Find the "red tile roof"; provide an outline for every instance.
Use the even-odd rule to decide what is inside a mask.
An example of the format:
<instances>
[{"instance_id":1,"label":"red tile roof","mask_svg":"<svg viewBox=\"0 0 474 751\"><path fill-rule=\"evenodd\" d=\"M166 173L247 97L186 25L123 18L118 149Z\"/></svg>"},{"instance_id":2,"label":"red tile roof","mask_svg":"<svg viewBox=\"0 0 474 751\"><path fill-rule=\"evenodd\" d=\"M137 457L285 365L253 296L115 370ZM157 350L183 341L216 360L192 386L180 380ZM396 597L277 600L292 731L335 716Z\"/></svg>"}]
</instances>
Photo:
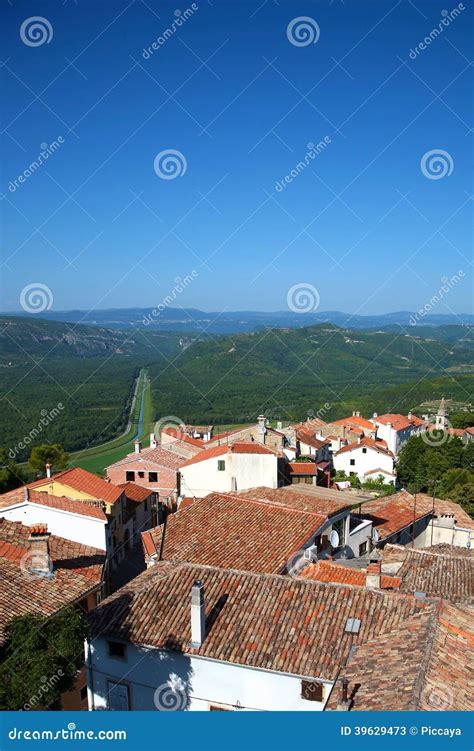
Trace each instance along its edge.
<instances>
[{"instance_id":1,"label":"red tile roof","mask_svg":"<svg viewBox=\"0 0 474 751\"><path fill-rule=\"evenodd\" d=\"M87 471L79 467L69 468L52 476L51 482L59 482L64 485L73 489L90 495L97 499L103 500L112 504L118 500L122 494L122 489ZM44 478L29 484L28 487L33 488L44 487L51 483L48 478Z\"/></svg>"},{"instance_id":2,"label":"red tile roof","mask_svg":"<svg viewBox=\"0 0 474 751\"><path fill-rule=\"evenodd\" d=\"M311 485L299 484L274 489L261 487L239 492L238 497L264 502L290 509L318 514L325 517L329 517L345 509L349 510L359 504L359 499L348 493Z\"/></svg>"},{"instance_id":3,"label":"red tile roof","mask_svg":"<svg viewBox=\"0 0 474 751\"><path fill-rule=\"evenodd\" d=\"M310 564L300 572L300 577L316 581L358 586L366 586L366 572L362 570L350 568L343 565L323 560L319 560ZM399 589L401 581L400 577L382 575L381 580L381 589Z\"/></svg>"},{"instance_id":4,"label":"red tile roof","mask_svg":"<svg viewBox=\"0 0 474 751\"><path fill-rule=\"evenodd\" d=\"M234 454L262 454L275 455L275 452L262 444L249 442L247 443L241 442L243 443L235 443L231 445L226 444L203 450L203 451L195 456L190 458L180 465L183 468L210 459L226 455L228 452Z\"/></svg>"},{"instance_id":5,"label":"red tile roof","mask_svg":"<svg viewBox=\"0 0 474 751\"><path fill-rule=\"evenodd\" d=\"M135 501L133 502L141 503L152 495L153 491L147 488L138 485L132 482L128 482L119 485L119 487L123 489L128 500Z\"/></svg>"},{"instance_id":6,"label":"red tile roof","mask_svg":"<svg viewBox=\"0 0 474 751\"><path fill-rule=\"evenodd\" d=\"M379 638L399 624L410 621L417 612L433 612L433 603L398 594L332 585L294 579L288 576L268 575L190 564L173 564L162 562L150 568L98 606L91 616L92 636L111 636L158 649L169 649L233 664L315 678L334 680L347 659L354 645ZM196 649L191 646L190 596L192 586L197 579L204 583L208 631L202 646ZM348 618L361 619L359 634L346 633L345 627ZM212 626L208 619L213 612Z\"/></svg>"},{"instance_id":7,"label":"red tile roof","mask_svg":"<svg viewBox=\"0 0 474 751\"><path fill-rule=\"evenodd\" d=\"M371 421L360 416L354 416L350 416L333 421L332 425L333 424L343 426L352 429L356 428L369 430L371 431L375 431L375 426Z\"/></svg>"},{"instance_id":8,"label":"red tile roof","mask_svg":"<svg viewBox=\"0 0 474 751\"><path fill-rule=\"evenodd\" d=\"M419 427L425 424L423 420L415 415L412 414L410 419L406 416L396 413L388 413L383 415L379 415L373 420L377 423L384 425L390 422L392 426L397 432L405 429L411 426Z\"/></svg>"},{"instance_id":9,"label":"red tile roof","mask_svg":"<svg viewBox=\"0 0 474 751\"><path fill-rule=\"evenodd\" d=\"M178 440L190 445L200 448L204 448L205 442L201 439L197 439L190 436L184 432L180 430L173 428L163 428L161 432ZM164 445L166 446L166 442Z\"/></svg>"},{"instance_id":10,"label":"red tile roof","mask_svg":"<svg viewBox=\"0 0 474 751\"><path fill-rule=\"evenodd\" d=\"M394 454L386 448L386 441L381 441L375 440L369 437L364 437L358 442L349 443L349 444L343 447L336 452L335 451L335 455L339 455L350 451L357 450L364 447L377 451L393 458L394 458Z\"/></svg>"},{"instance_id":11,"label":"red tile roof","mask_svg":"<svg viewBox=\"0 0 474 751\"><path fill-rule=\"evenodd\" d=\"M361 517L372 520L374 528L376 527L380 540L384 540L412 524L413 522L430 514L430 509L422 500L417 498L415 503L415 497L405 491L401 491L395 494L368 501L362 503Z\"/></svg>"},{"instance_id":12,"label":"red tile roof","mask_svg":"<svg viewBox=\"0 0 474 751\"><path fill-rule=\"evenodd\" d=\"M32 489L27 485L8 492L0 496L0 508L6 508L12 505L21 504L26 502L49 507L79 515L99 519L106 522L107 518L101 502L95 501L90 502L83 500L72 499L64 496L54 496L49 493Z\"/></svg>"},{"instance_id":13,"label":"red tile roof","mask_svg":"<svg viewBox=\"0 0 474 751\"><path fill-rule=\"evenodd\" d=\"M160 445L154 448L148 448L142 449L140 453L134 452L130 453L122 459L108 466L107 470L113 468L124 466L132 463L141 462L148 464L153 464L159 467L163 467L167 469L178 470L182 464L183 460L179 455L163 446Z\"/></svg>"},{"instance_id":14,"label":"red tile roof","mask_svg":"<svg viewBox=\"0 0 474 751\"><path fill-rule=\"evenodd\" d=\"M315 462L290 462L289 464L290 474L295 475L317 475L317 468Z\"/></svg>"},{"instance_id":15,"label":"red tile roof","mask_svg":"<svg viewBox=\"0 0 474 751\"><path fill-rule=\"evenodd\" d=\"M51 615L67 604L81 599L101 584L105 553L92 547L72 542L53 535L49 535L49 552L53 566L53 576L50 578L38 576L29 571L29 536L35 525L28 527L16 522L0 519L0 642L4 639L4 628L14 616L32 613L47 616Z\"/></svg>"},{"instance_id":16,"label":"red tile roof","mask_svg":"<svg viewBox=\"0 0 474 751\"><path fill-rule=\"evenodd\" d=\"M168 517L166 528L163 556L165 560L176 560L253 571L270 572L281 572L290 558L306 542L326 520L326 515L309 511L301 511L278 504L251 500L237 495L213 493ZM147 553L160 551L163 525L142 534Z\"/></svg>"},{"instance_id":17,"label":"red tile roof","mask_svg":"<svg viewBox=\"0 0 474 751\"><path fill-rule=\"evenodd\" d=\"M315 438L313 433L311 430L299 429L296 433L296 437L299 441L316 449L319 449L330 444L329 440L325 439L322 440Z\"/></svg>"}]
</instances>

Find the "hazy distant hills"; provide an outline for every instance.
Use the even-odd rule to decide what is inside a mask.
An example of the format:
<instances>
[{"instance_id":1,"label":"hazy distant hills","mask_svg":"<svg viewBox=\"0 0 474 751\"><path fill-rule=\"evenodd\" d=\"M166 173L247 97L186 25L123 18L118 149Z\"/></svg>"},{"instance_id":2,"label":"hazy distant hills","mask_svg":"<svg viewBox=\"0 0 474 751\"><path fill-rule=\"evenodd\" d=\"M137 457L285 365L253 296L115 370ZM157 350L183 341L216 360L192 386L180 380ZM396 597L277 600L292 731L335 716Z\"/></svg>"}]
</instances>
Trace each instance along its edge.
<instances>
[{"instance_id":1,"label":"hazy distant hills","mask_svg":"<svg viewBox=\"0 0 474 751\"><path fill-rule=\"evenodd\" d=\"M402 311L382 315L364 316L332 311L309 313L296 313L291 311L267 312L245 311L208 312L190 308L166 308L158 310L151 308L116 309L93 311L46 311L40 314L43 319L118 329L142 328L151 331L170 331L196 333L205 331L210 334L228 334L252 332L264 328L298 328L320 323L331 323L344 328L361 329L385 329L395 326L414 328L413 321L417 320L417 325L428 326L441 326L459 324L474 324L474 314L449 315L435 314L425 316L419 320L414 318L415 314L409 311ZM24 312L15 315L27 316Z\"/></svg>"}]
</instances>

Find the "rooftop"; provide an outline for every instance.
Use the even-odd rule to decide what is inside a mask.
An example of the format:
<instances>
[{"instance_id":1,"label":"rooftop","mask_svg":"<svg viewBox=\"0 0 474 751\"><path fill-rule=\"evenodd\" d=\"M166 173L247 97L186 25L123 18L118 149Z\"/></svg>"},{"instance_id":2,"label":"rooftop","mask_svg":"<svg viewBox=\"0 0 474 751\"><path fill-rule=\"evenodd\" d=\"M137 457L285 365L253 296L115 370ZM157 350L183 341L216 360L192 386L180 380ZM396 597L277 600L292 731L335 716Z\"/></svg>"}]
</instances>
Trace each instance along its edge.
<instances>
[{"instance_id":1,"label":"rooftop","mask_svg":"<svg viewBox=\"0 0 474 751\"><path fill-rule=\"evenodd\" d=\"M324 560L320 560L310 564L300 572L299 576L305 579L316 581L331 583L335 583L347 585L362 586L366 586L366 572L362 570L347 567L343 565ZM381 589L399 589L401 581L399 577L389 576L385 575L381 577Z\"/></svg>"},{"instance_id":2,"label":"rooftop","mask_svg":"<svg viewBox=\"0 0 474 751\"><path fill-rule=\"evenodd\" d=\"M393 458L394 456L392 452L388 450L386 442L375 440L369 437L360 438L360 441L351 443L338 450L335 455L338 455L355 450L358 450L365 447L379 452Z\"/></svg>"},{"instance_id":3,"label":"rooftop","mask_svg":"<svg viewBox=\"0 0 474 751\"><path fill-rule=\"evenodd\" d=\"M174 470L178 470L183 463L183 459L174 452L160 445L153 448L144 448L139 453L135 452L130 453L122 459L108 466L113 469L114 468L126 465L135 462L146 462L146 464L152 464Z\"/></svg>"},{"instance_id":4,"label":"rooftop","mask_svg":"<svg viewBox=\"0 0 474 751\"><path fill-rule=\"evenodd\" d=\"M389 413L375 417L374 418L374 422L385 425L390 422L392 426L397 432L405 429L411 426L419 427L424 425L425 423L422 419L413 414L411 414L410 418L401 414L395 413Z\"/></svg>"},{"instance_id":5,"label":"rooftop","mask_svg":"<svg viewBox=\"0 0 474 751\"><path fill-rule=\"evenodd\" d=\"M35 490L26 485L16 489L0 495L0 508L4 509L10 506L26 503L26 502L49 507L75 514L92 518L96 518L106 522L107 517L100 501L90 501L73 499L63 496L55 496L48 493Z\"/></svg>"},{"instance_id":6,"label":"rooftop","mask_svg":"<svg viewBox=\"0 0 474 751\"><path fill-rule=\"evenodd\" d=\"M256 442L243 442L241 443L234 443L230 445L225 444L206 449L197 455L186 460L181 466L182 468L207 460L227 455L227 453L236 454L254 454L271 455L275 456L275 452L267 447Z\"/></svg>"},{"instance_id":7,"label":"rooftop","mask_svg":"<svg viewBox=\"0 0 474 751\"><path fill-rule=\"evenodd\" d=\"M407 527L415 521L424 517L431 513L431 508L417 495L417 499L406 491L401 491L395 494L363 502L360 514L364 519L370 519L377 530L380 541L385 539Z\"/></svg>"},{"instance_id":8,"label":"rooftop","mask_svg":"<svg viewBox=\"0 0 474 751\"><path fill-rule=\"evenodd\" d=\"M37 488L52 485L56 482L78 491L92 496L97 499L103 500L111 504L115 503L119 499L122 494L122 489L103 479L98 476L79 467L74 467L55 474L50 478L46 477L28 484L28 488Z\"/></svg>"},{"instance_id":9,"label":"rooftop","mask_svg":"<svg viewBox=\"0 0 474 751\"><path fill-rule=\"evenodd\" d=\"M352 646L378 639L400 624L409 623L417 613L433 612L434 604L431 600L420 601L404 595L297 580L287 576L267 575L184 563L176 564L163 562L150 568L112 596L103 601L91 615L92 635L112 635L130 642L160 649L165 648L235 664L313 678L333 680L348 658ZM207 636L200 648L191 647L190 599L192 586L196 580L202 581L205 588ZM359 634L345 632L348 618L361 619Z\"/></svg>"},{"instance_id":10,"label":"rooftop","mask_svg":"<svg viewBox=\"0 0 474 751\"><path fill-rule=\"evenodd\" d=\"M318 486L297 484L283 487L276 489L261 487L239 492L238 497L264 502L294 510L314 513L326 517L331 516L343 510L348 510L359 503L359 498L351 494Z\"/></svg>"},{"instance_id":11,"label":"rooftop","mask_svg":"<svg viewBox=\"0 0 474 751\"><path fill-rule=\"evenodd\" d=\"M254 500L230 493L213 493L204 498L198 499L167 518L163 556L164 560L174 560L260 572L271 573L282 572L291 556L306 542L326 520L326 513L300 509L279 503ZM155 555L160 549L164 526L162 525L141 534L147 555Z\"/></svg>"},{"instance_id":12,"label":"rooftop","mask_svg":"<svg viewBox=\"0 0 474 751\"><path fill-rule=\"evenodd\" d=\"M17 522L0 519L0 642L2 641L5 627L14 616L33 613L45 616L51 615L62 607L83 597L90 591L100 585L105 557L103 551L67 540L53 535L49 536L49 554L53 564L53 576L49 578L36 575L29 571L28 567L30 560L30 544L28 539L33 527L28 527Z\"/></svg>"}]
</instances>

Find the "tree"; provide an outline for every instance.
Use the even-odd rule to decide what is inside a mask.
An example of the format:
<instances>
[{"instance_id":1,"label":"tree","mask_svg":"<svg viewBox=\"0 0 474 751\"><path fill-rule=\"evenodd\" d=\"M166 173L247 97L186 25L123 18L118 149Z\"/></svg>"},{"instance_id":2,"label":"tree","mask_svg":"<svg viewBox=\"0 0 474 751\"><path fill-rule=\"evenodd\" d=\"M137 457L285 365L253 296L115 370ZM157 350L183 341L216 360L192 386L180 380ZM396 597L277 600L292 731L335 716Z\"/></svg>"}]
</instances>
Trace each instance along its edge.
<instances>
[{"instance_id":1,"label":"tree","mask_svg":"<svg viewBox=\"0 0 474 751\"><path fill-rule=\"evenodd\" d=\"M0 493L4 493L23 485L26 479L23 472L13 460L7 458L7 454L5 449L0 449Z\"/></svg>"},{"instance_id":2,"label":"tree","mask_svg":"<svg viewBox=\"0 0 474 751\"><path fill-rule=\"evenodd\" d=\"M0 684L0 710L16 710L43 707L51 707L59 702L61 694L73 687L82 657L83 643L88 634L87 622L81 612L70 605L49 619L30 614L13 618L6 628L6 639L0 650L0 670L2 677Z\"/></svg>"},{"instance_id":3,"label":"tree","mask_svg":"<svg viewBox=\"0 0 474 751\"><path fill-rule=\"evenodd\" d=\"M466 468L474 472L474 440L471 440L466 446L463 452L461 461L461 465Z\"/></svg>"},{"instance_id":4,"label":"tree","mask_svg":"<svg viewBox=\"0 0 474 751\"><path fill-rule=\"evenodd\" d=\"M470 427L474 425L474 413L472 412L460 411L462 412L458 412L450 414L449 417L450 422L453 428L463 428Z\"/></svg>"},{"instance_id":5,"label":"tree","mask_svg":"<svg viewBox=\"0 0 474 751\"><path fill-rule=\"evenodd\" d=\"M34 471L44 473L46 464L48 464L58 469L64 469L67 465L69 461L69 454L58 444L44 444L33 447L29 460L29 465Z\"/></svg>"}]
</instances>

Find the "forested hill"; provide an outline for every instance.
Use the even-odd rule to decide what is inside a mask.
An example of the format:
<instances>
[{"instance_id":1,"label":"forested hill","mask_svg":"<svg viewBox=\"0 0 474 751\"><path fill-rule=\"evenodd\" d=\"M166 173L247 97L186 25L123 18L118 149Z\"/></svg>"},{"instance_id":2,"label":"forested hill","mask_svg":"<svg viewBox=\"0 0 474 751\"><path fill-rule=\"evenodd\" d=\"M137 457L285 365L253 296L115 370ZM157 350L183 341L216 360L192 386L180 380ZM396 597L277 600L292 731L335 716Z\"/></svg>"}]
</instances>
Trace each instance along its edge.
<instances>
[{"instance_id":1,"label":"forested hill","mask_svg":"<svg viewBox=\"0 0 474 751\"><path fill-rule=\"evenodd\" d=\"M316 411L327 401L331 404L332 414L343 410L347 403L371 394L376 390L392 388L408 382L418 382L452 372L456 377L473 372L473 344L472 327L445 327L440 332L429 328L429 337L421 336L414 328L406 333L343 330L332 325L324 324L301 329L270 329L264 332L234 335L197 343L177 356L172 371L156 369L153 390L155 407L159 414L174 414L186 420L218 423L247 421L263 410L271 417L297 419L303 417L308 409ZM447 377L452 389L457 388L453 378ZM412 406L417 403L414 392Z\"/></svg>"},{"instance_id":2,"label":"forested hill","mask_svg":"<svg viewBox=\"0 0 474 751\"><path fill-rule=\"evenodd\" d=\"M183 336L177 333L163 333L151 332L146 329L123 331L80 324L74 324L21 317L0 316L0 357L20 355L24 357L27 353L31 356L50 357L108 357L112 355L123 356L163 354L168 355L178 352L183 343Z\"/></svg>"}]
</instances>

